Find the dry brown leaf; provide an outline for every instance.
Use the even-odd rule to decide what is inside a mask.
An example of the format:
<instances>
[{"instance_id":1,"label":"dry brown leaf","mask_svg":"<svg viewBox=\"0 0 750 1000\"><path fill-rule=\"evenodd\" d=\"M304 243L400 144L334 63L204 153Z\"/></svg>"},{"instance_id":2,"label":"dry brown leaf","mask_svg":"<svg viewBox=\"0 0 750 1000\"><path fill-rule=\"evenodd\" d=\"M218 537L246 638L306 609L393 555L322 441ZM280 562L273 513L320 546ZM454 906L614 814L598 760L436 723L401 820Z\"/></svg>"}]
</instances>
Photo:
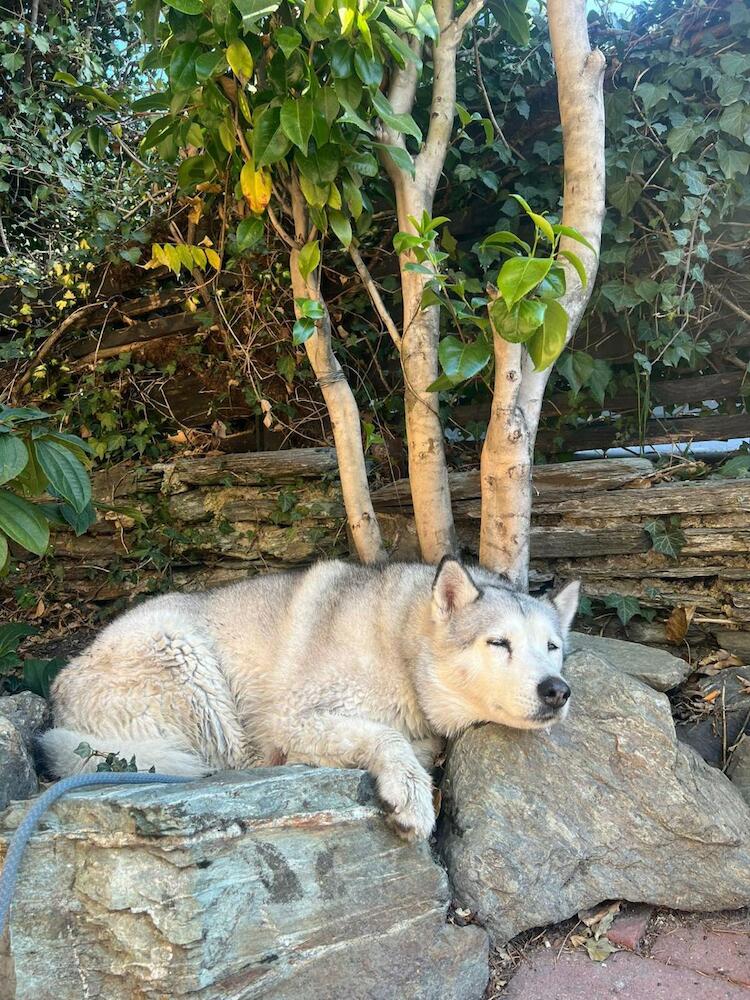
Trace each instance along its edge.
<instances>
[{"instance_id":1,"label":"dry brown leaf","mask_svg":"<svg viewBox=\"0 0 750 1000\"><path fill-rule=\"evenodd\" d=\"M680 606L674 609L667 620L665 627L666 636L668 641L673 644L678 645L682 643L686 636L693 618L695 611L694 607L689 608Z\"/></svg>"},{"instance_id":2,"label":"dry brown leaf","mask_svg":"<svg viewBox=\"0 0 750 1000\"><path fill-rule=\"evenodd\" d=\"M588 939L585 946L589 956L594 961L603 962L618 949L605 937L598 939L592 938Z\"/></svg>"},{"instance_id":3,"label":"dry brown leaf","mask_svg":"<svg viewBox=\"0 0 750 1000\"><path fill-rule=\"evenodd\" d=\"M620 900L615 902L603 903L585 910L580 911L577 915L580 920L589 928L593 928L610 915L616 914L620 908Z\"/></svg>"}]
</instances>

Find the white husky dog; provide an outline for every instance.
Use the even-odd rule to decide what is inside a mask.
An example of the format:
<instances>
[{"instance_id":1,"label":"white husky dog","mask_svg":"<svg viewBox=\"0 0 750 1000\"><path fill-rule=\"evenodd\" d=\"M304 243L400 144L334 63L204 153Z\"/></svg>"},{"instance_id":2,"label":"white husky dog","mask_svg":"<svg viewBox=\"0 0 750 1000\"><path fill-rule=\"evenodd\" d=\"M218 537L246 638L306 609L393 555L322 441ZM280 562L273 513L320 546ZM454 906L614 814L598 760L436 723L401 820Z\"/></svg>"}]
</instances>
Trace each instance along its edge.
<instances>
[{"instance_id":1,"label":"white husky dog","mask_svg":"<svg viewBox=\"0 0 750 1000\"><path fill-rule=\"evenodd\" d=\"M569 584L550 602L514 592L503 578L448 558L436 569L418 563L365 567L338 561L322 562L305 571L258 577L209 592L155 596L114 621L60 673L51 689L56 727L41 737L50 768L60 776L80 769L82 760L73 753L80 743L130 758L134 753L139 768L184 775L282 762L369 769L393 826L405 839L426 838L435 821L429 768L443 740L478 722L493 722L524 729L544 728L566 716L570 689L561 676L565 640L578 604L578 582Z\"/></svg>"}]
</instances>

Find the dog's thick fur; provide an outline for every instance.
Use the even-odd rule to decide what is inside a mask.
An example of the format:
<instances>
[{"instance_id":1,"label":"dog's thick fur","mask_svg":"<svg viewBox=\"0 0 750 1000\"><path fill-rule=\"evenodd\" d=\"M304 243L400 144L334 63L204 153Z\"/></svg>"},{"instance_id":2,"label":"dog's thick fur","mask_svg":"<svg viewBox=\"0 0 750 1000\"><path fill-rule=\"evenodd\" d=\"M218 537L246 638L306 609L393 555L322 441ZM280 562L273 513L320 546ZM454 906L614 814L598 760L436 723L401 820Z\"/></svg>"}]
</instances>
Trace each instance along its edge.
<instances>
[{"instance_id":1,"label":"dog's thick fur","mask_svg":"<svg viewBox=\"0 0 750 1000\"><path fill-rule=\"evenodd\" d=\"M395 828L406 838L427 837L435 823L429 767L442 740L477 722L492 721L520 728L542 728L565 716L567 704L550 707L540 694L540 683L560 678L565 638L577 606L578 584L571 584L551 602L515 593L502 578L448 559L437 570L419 563L364 567L337 561L323 562L305 571L258 577L206 593L165 595L151 599L113 622L61 672L51 689L56 727L41 738L50 768L60 776L81 769L81 760L73 752L82 741L101 751L136 757L138 767L197 776L211 770L287 762L369 769Z\"/></svg>"}]
</instances>

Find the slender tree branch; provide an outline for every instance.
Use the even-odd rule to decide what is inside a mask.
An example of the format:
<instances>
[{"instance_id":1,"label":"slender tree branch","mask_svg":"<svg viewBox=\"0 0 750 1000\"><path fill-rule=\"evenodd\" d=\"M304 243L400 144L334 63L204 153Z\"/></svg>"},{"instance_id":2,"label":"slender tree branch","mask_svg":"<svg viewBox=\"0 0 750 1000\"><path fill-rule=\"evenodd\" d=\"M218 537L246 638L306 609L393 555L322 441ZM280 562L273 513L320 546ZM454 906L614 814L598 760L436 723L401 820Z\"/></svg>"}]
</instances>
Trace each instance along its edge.
<instances>
[{"instance_id":1,"label":"slender tree branch","mask_svg":"<svg viewBox=\"0 0 750 1000\"><path fill-rule=\"evenodd\" d=\"M477 80L484 100L488 115L493 126L506 148L511 151L520 159L525 159L522 153L508 142L500 125L496 118L484 81L481 66L481 61L476 33L473 34L473 47Z\"/></svg>"},{"instance_id":2,"label":"slender tree branch","mask_svg":"<svg viewBox=\"0 0 750 1000\"><path fill-rule=\"evenodd\" d=\"M440 37L433 47L433 80L429 127L423 148L416 160L416 184L428 204L428 212L432 207L432 201L443 167L453 127L456 97L456 63L461 34L452 20L453 10L453 0L435 0L434 7L440 30Z\"/></svg>"},{"instance_id":3,"label":"slender tree branch","mask_svg":"<svg viewBox=\"0 0 750 1000\"><path fill-rule=\"evenodd\" d=\"M271 205L267 205L267 213L272 226L282 241L290 248L295 246L295 241L286 231L274 211Z\"/></svg>"},{"instance_id":4,"label":"slender tree branch","mask_svg":"<svg viewBox=\"0 0 750 1000\"><path fill-rule=\"evenodd\" d=\"M466 7L456 19L455 24L459 33L462 33L466 28L482 10L486 4L486 0L470 0Z\"/></svg>"},{"instance_id":5,"label":"slender tree branch","mask_svg":"<svg viewBox=\"0 0 750 1000\"><path fill-rule=\"evenodd\" d=\"M390 314L383 301L372 276L353 241L349 245L349 252L359 274L363 284L369 295L373 305L381 319L398 351L401 351L401 337Z\"/></svg>"}]
</instances>

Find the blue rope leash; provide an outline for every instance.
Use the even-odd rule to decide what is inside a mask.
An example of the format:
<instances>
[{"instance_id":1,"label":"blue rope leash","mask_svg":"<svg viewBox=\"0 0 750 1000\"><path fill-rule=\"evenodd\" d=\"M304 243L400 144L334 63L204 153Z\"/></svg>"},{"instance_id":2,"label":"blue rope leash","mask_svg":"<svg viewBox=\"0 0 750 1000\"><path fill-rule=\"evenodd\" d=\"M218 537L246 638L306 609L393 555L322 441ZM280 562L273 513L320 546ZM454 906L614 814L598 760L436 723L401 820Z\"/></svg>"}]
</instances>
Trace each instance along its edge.
<instances>
[{"instance_id":1,"label":"blue rope leash","mask_svg":"<svg viewBox=\"0 0 750 1000\"><path fill-rule=\"evenodd\" d=\"M174 783L195 780L187 777L146 772L94 772L70 776L59 781L36 799L11 839L0 876L0 937L2 937L6 925L22 859L30 838L43 815L51 805L68 792L80 788L110 784L125 785L167 783Z\"/></svg>"}]
</instances>

